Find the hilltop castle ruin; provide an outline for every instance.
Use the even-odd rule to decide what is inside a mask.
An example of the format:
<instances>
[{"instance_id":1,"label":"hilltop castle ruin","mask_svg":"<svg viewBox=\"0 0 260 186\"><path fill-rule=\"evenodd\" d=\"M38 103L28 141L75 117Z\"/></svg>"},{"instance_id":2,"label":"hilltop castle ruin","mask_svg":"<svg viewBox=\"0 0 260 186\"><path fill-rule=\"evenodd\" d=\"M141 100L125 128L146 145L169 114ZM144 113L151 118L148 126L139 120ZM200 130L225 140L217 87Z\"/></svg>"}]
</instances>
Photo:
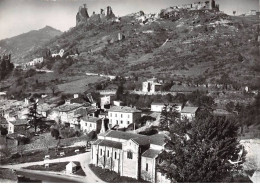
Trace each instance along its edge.
<instances>
[{"instance_id":1,"label":"hilltop castle ruin","mask_svg":"<svg viewBox=\"0 0 260 186\"><path fill-rule=\"evenodd\" d=\"M84 4L82 8L82 6L79 7L79 10L76 16L76 26L77 26L83 23L86 23L92 20L95 21L95 20L98 21L110 19L115 18L115 16L113 12L111 7L109 5L106 9L106 11L103 9L100 10L100 14L96 14L94 11L92 16L89 16L87 6L86 8L86 4Z\"/></svg>"}]
</instances>

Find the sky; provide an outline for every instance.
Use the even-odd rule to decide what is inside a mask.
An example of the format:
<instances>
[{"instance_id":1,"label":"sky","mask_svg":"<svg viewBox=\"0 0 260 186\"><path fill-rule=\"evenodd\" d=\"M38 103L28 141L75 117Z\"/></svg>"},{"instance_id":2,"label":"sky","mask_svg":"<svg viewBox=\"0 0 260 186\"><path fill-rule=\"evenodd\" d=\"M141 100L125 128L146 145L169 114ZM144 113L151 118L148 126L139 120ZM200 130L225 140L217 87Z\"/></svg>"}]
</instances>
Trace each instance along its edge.
<instances>
[{"instance_id":1,"label":"sky","mask_svg":"<svg viewBox=\"0 0 260 186\"><path fill-rule=\"evenodd\" d=\"M41 29L47 25L60 30L65 31L76 25L76 16L79 6L86 2L90 16L93 11L99 12L101 8L105 8L107 6L111 6L113 11L116 16L122 16L142 10L146 13L157 13L162 9L172 6L202 1L207 1L205 0L0 0L0 40L18 35L33 30ZM259 10L260 5L259 0L216 0L216 3L220 5L220 10L231 15L234 10L239 14L247 13L251 10Z\"/></svg>"}]
</instances>

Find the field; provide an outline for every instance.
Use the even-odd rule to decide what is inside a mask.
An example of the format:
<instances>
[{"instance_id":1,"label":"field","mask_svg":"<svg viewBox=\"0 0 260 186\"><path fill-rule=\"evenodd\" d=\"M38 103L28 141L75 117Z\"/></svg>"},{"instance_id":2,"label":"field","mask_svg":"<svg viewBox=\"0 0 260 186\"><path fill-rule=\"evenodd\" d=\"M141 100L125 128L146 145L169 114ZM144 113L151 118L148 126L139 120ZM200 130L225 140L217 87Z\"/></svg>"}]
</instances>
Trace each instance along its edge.
<instances>
[{"instance_id":1,"label":"field","mask_svg":"<svg viewBox=\"0 0 260 186\"><path fill-rule=\"evenodd\" d=\"M77 80L58 85L58 88L61 92L73 94L74 93L83 93L87 90L88 90L91 85L92 84L96 83L100 81L104 80L104 78L96 76L87 77L86 75L86 77L82 77L82 79Z\"/></svg>"}]
</instances>

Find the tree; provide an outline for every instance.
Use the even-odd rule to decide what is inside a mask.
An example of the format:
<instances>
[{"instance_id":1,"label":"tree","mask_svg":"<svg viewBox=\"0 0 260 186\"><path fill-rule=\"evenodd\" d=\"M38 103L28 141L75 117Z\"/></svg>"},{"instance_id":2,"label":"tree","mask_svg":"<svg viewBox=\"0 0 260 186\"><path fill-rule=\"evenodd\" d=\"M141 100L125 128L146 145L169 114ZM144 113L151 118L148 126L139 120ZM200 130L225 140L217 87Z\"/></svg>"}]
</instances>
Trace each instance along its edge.
<instances>
[{"instance_id":1,"label":"tree","mask_svg":"<svg viewBox=\"0 0 260 186\"><path fill-rule=\"evenodd\" d=\"M38 102L33 99L31 99L31 103L32 102L29 108L29 113L27 115L29 120L29 124L33 127L34 127L36 133L37 129L37 128L41 128L46 127L46 125L43 120L43 117L39 114L37 110L38 104Z\"/></svg>"},{"instance_id":2,"label":"tree","mask_svg":"<svg viewBox=\"0 0 260 186\"><path fill-rule=\"evenodd\" d=\"M176 122L170 129L170 137L167 141L167 150L163 151L159 156L159 161L165 160L163 161L166 163L158 165L158 169L169 178L173 183L174 181L181 182L196 182L200 183L207 182L229 182L234 173L238 173L242 169L242 165L245 160L245 153L237 138L238 136L238 126L234 120L230 120L224 117L208 117L207 119L197 120L189 125L189 122Z\"/></svg>"},{"instance_id":3,"label":"tree","mask_svg":"<svg viewBox=\"0 0 260 186\"><path fill-rule=\"evenodd\" d=\"M175 124L176 120L180 118L180 114L176 109L176 105L173 105L172 107L168 105L165 105L162 111L160 119L159 129L165 131L169 131L170 127L170 126Z\"/></svg>"},{"instance_id":4,"label":"tree","mask_svg":"<svg viewBox=\"0 0 260 186\"><path fill-rule=\"evenodd\" d=\"M120 99L124 92L124 89L123 84L120 84L118 87L117 91L116 92L116 99Z\"/></svg>"},{"instance_id":5,"label":"tree","mask_svg":"<svg viewBox=\"0 0 260 186\"><path fill-rule=\"evenodd\" d=\"M52 128L51 131L51 136L55 138L57 141L59 138L60 134L58 129L54 128Z\"/></svg>"},{"instance_id":6,"label":"tree","mask_svg":"<svg viewBox=\"0 0 260 186\"><path fill-rule=\"evenodd\" d=\"M8 130L5 128L1 126L0 127L0 131L2 136L6 136L8 134Z\"/></svg>"}]
</instances>

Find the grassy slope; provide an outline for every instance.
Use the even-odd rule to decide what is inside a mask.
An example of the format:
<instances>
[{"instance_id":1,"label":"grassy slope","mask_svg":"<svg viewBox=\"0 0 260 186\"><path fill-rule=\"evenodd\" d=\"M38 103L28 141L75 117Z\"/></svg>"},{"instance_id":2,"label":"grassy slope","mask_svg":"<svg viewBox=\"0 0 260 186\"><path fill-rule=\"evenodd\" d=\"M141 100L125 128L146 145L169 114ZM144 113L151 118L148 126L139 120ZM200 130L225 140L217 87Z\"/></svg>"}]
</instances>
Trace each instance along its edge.
<instances>
[{"instance_id":1,"label":"grassy slope","mask_svg":"<svg viewBox=\"0 0 260 186\"><path fill-rule=\"evenodd\" d=\"M191 77L203 76L210 80L220 77L224 72L244 82L249 82L249 78L244 76L238 77L238 75L253 75L257 73L251 68L258 61L256 48L254 40L256 39L256 19L252 18L231 17L224 14L216 14L212 12L192 11L188 12L183 12L180 20L174 21L164 19L160 19L150 24L142 26L137 22L131 26L131 21L137 20L132 16L127 16L123 17L121 23L113 23L107 22L88 25L84 25L74 28L48 43L42 48L50 48L53 50L58 50L62 48L68 51L72 51L76 49L81 53L78 61L70 66L66 71L80 72L84 71L117 74L128 74L135 73L144 76L163 76L163 74ZM223 19L231 21L231 25L218 25L214 28L210 24ZM117 35L119 32L125 35L126 39L122 41L117 41ZM242 62L237 59L240 53L243 57L244 61ZM151 33L142 33L148 30L154 31ZM162 44L169 38L169 40L163 47ZM41 50L31 53L34 55L40 52ZM250 81L258 79L252 77L251 76Z\"/></svg>"}]
</instances>

